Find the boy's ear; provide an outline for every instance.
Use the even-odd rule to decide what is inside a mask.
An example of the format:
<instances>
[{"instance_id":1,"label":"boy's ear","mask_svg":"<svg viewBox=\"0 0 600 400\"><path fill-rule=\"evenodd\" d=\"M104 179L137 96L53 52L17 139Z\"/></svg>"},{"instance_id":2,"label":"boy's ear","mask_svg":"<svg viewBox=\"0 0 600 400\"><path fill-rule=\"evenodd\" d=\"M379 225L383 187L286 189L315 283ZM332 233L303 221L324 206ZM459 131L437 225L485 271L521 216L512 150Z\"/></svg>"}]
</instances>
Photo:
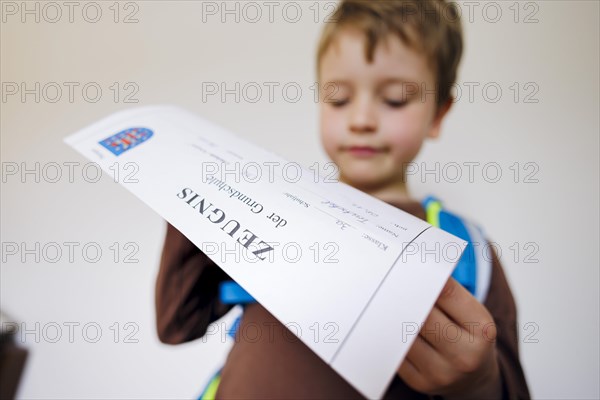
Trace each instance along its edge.
<instances>
[{"instance_id":1,"label":"boy's ear","mask_svg":"<svg viewBox=\"0 0 600 400\"><path fill-rule=\"evenodd\" d=\"M438 109L433 121L429 132L427 137L434 138L438 138L440 133L442 121L452 106L453 102L453 98L451 97L442 105Z\"/></svg>"}]
</instances>

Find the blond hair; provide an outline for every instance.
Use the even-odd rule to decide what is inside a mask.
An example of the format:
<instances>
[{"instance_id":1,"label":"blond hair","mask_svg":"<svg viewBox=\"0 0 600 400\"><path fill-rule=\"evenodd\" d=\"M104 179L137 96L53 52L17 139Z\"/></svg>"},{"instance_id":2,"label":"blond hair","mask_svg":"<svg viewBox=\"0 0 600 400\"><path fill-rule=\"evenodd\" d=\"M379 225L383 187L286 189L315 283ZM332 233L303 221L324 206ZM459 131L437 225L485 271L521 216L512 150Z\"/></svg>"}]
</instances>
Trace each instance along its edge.
<instances>
[{"instance_id":1,"label":"blond hair","mask_svg":"<svg viewBox=\"0 0 600 400\"><path fill-rule=\"evenodd\" d=\"M374 53L378 43L384 40L391 34L395 35L407 46L423 54L433 72L436 79L436 94L438 107L450 99L452 86L456 80L458 66L462 55L463 45L459 10L454 3L449 3L444 0L342 0L323 29L317 50L316 69L318 78L322 58L336 36L344 28L356 28L366 36L365 57L369 63L373 62Z\"/></svg>"}]
</instances>

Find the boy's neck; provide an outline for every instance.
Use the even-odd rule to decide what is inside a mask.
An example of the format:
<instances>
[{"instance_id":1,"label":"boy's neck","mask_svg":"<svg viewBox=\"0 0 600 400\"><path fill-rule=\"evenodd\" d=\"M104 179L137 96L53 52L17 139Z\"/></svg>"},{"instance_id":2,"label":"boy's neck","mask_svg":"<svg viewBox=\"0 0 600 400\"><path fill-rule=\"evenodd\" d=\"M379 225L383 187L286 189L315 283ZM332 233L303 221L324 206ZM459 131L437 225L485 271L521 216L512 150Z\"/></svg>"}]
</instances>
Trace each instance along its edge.
<instances>
[{"instance_id":1,"label":"boy's neck","mask_svg":"<svg viewBox=\"0 0 600 400\"><path fill-rule=\"evenodd\" d=\"M394 204L414 202L409 193L405 182L396 182L392 184L377 186L362 187L351 183L345 180L341 175L339 180L385 202Z\"/></svg>"}]
</instances>

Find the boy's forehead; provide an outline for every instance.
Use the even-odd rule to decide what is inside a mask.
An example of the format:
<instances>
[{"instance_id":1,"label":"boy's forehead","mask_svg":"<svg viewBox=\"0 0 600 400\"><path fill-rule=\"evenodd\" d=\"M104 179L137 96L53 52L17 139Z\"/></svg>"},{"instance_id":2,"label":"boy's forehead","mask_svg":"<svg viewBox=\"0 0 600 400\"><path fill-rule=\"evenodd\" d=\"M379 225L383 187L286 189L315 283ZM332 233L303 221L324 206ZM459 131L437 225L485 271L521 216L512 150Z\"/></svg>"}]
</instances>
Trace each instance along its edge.
<instances>
[{"instance_id":1,"label":"boy's forehead","mask_svg":"<svg viewBox=\"0 0 600 400\"><path fill-rule=\"evenodd\" d=\"M326 81L351 81L355 79L369 79L379 81L388 81L392 79L414 82L423 82L432 79L432 74L425 55L406 45L397 36L389 35L383 40L379 40L376 46L371 64L366 60L366 39L365 34L355 29L343 29L336 34L322 58L320 67L321 71L321 80Z\"/></svg>"}]
</instances>

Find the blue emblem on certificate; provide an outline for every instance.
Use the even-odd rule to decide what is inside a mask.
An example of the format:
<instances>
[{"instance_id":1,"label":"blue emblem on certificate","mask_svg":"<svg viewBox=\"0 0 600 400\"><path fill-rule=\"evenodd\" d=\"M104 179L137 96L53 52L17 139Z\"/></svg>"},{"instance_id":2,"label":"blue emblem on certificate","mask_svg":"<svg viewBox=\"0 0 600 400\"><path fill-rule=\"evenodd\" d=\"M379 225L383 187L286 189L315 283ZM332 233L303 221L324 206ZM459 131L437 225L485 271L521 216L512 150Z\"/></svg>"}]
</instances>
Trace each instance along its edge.
<instances>
[{"instance_id":1,"label":"blue emblem on certificate","mask_svg":"<svg viewBox=\"0 0 600 400\"><path fill-rule=\"evenodd\" d=\"M116 156L117 156L135 147L151 138L153 135L153 131L146 128L137 127L135 128L130 128L119 132L99 142L104 147L110 151Z\"/></svg>"}]
</instances>

